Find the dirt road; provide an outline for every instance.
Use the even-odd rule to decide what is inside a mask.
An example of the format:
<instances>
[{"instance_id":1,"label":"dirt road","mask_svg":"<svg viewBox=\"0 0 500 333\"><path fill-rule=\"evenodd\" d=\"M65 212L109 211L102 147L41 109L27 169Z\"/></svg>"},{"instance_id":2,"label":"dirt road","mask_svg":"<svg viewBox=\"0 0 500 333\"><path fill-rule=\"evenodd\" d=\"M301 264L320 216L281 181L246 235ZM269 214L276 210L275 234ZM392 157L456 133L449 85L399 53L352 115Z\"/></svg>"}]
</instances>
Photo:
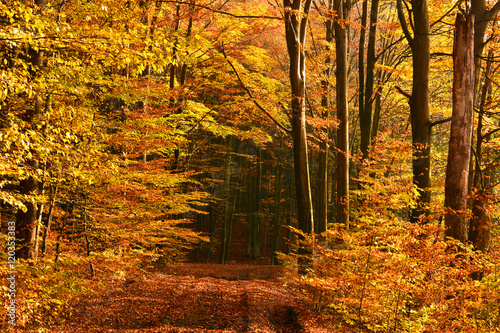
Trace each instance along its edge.
<instances>
[{"instance_id":1,"label":"dirt road","mask_svg":"<svg viewBox=\"0 0 500 333\"><path fill-rule=\"evenodd\" d=\"M58 332L284 332L336 332L325 327L327 323L318 316L305 309L295 294L284 287L278 278L284 273L281 267L270 266L192 264L168 265L159 271L145 273L116 282L116 288L93 300L82 303L73 317Z\"/></svg>"}]
</instances>

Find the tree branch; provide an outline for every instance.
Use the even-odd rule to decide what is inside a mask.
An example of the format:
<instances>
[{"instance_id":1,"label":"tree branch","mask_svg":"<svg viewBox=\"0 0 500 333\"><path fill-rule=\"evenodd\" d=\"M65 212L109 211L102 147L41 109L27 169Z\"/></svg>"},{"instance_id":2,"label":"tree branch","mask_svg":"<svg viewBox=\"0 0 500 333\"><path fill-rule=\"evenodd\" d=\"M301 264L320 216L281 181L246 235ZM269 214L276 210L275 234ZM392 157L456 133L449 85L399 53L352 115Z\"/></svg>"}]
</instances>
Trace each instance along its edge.
<instances>
[{"instance_id":1,"label":"tree branch","mask_svg":"<svg viewBox=\"0 0 500 333\"><path fill-rule=\"evenodd\" d=\"M284 19L281 17L274 16L260 15L262 16L256 15L240 15L220 10L211 8L210 7L205 5L188 2L179 1L173 0L162 0L163 4L164 3L185 4L184 5L196 7L208 10L212 12L224 15L227 15L236 18L240 18L261 19L282 20Z\"/></svg>"},{"instance_id":2,"label":"tree branch","mask_svg":"<svg viewBox=\"0 0 500 333\"><path fill-rule=\"evenodd\" d=\"M413 49L413 43L414 45L413 38L408 29L408 28L404 14L402 4L402 0L397 0L397 6L398 18L400 22L401 27L410 47Z\"/></svg>"},{"instance_id":3,"label":"tree branch","mask_svg":"<svg viewBox=\"0 0 500 333\"><path fill-rule=\"evenodd\" d=\"M434 121L430 123L429 127L432 128L433 126L448 122L452 120L452 117L448 117L450 118L446 118Z\"/></svg>"},{"instance_id":4,"label":"tree branch","mask_svg":"<svg viewBox=\"0 0 500 333\"><path fill-rule=\"evenodd\" d=\"M444 19L446 17L451 13L452 13L455 8L458 7L461 2L463 2L463 0L459 1L457 1L450 9L437 20L430 25L431 28L438 23L441 23Z\"/></svg>"},{"instance_id":5,"label":"tree branch","mask_svg":"<svg viewBox=\"0 0 500 333\"><path fill-rule=\"evenodd\" d=\"M482 19L480 20L490 21L494 18L493 17L497 15L500 11L500 0L496 2L494 6L487 11L485 13Z\"/></svg>"},{"instance_id":6,"label":"tree branch","mask_svg":"<svg viewBox=\"0 0 500 333\"><path fill-rule=\"evenodd\" d=\"M398 90L399 94L400 92L401 94L409 99L411 99L411 95L408 93L402 90L399 86L395 86L395 89Z\"/></svg>"},{"instance_id":7,"label":"tree branch","mask_svg":"<svg viewBox=\"0 0 500 333\"><path fill-rule=\"evenodd\" d=\"M254 97L251 91L247 88L238 72L232 63L228 58L225 51L224 45L222 45L222 53L224 57L231 67L244 89L247 93L253 102L257 107L259 109L267 115L280 129L289 134L291 133L291 130L285 127L278 121L263 107L260 104Z\"/></svg>"}]
</instances>

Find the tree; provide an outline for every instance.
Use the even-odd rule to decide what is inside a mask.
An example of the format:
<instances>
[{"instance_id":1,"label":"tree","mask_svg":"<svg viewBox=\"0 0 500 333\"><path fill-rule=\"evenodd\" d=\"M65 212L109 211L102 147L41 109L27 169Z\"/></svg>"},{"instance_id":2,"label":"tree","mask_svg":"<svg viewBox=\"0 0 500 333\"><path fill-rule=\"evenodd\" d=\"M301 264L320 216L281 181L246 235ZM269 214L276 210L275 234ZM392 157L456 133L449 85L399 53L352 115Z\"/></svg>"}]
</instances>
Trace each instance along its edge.
<instances>
[{"instance_id":1,"label":"tree","mask_svg":"<svg viewBox=\"0 0 500 333\"><path fill-rule=\"evenodd\" d=\"M430 59L430 26L427 0L411 0L411 7L410 22L412 22L413 36L411 34L407 25L403 9L403 0L397 0L398 12L398 17L405 37L411 49L413 64L413 75L412 92L409 96L409 101L411 120L413 151L413 181L418 190L419 197L418 198L417 207L412 210L411 221L416 222L423 218L426 213L425 205L430 202L430 150L431 128L429 101L429 81Z\"/></svg>"},{"instance_id":2,"label":"tree","mask_svg":"<svg viewBox=\"0 0 500 333\"><path fill-rule=\"evenodd\" d=\"M458 13L456 20L454 55L453 107L447 168L446 170L445 201L446 212L445 217L445 235L466 243L468 237L466 212L467 206L467 197L473 125L473 118L474 90L469 88L474 85L474 50L473 46L474 26L474 17L471 13L466 14Z\"/></svg>"},{"instance_id":3,"label":"tree","mask_svg":"<svg viewBox=\"0 0 500 333\"><path fill-rule=\"evenodd\" d=\"M37 233L38 229L37 226L38 208L37 203L34 199L34 196L37 192L39 185L38 179L36 175L39 167L39 163L36 151L32 151L33 157L29 159L25 162L29 169L29 175L21 180L19 185L20 189L20 194L31 199L25 203L26 210L19 209L17 214L16 221L17 228L16 230L18 239L22 244L16 253L19 258L28 259L36 259L37 255L36 251ZM42 114L43 101L39 91L34 98L33 105L27 109L23 117L28 127L27 130L35 128L38 118ZM44 51L29 45L28 57L32 68L30 78L32 82L37 80L39 75L38 73L43 64ZM36 0L34 10L38 15L42 16L42 9L45 5L45 0Z\"/></svg>"},{"instance_id":4,"label":"tree","mask_svg":"<svg viewBox=\"0 0 500 333\"><path fill-rule=\"evenodd\" d=\"M471 0L471 9L475 16L474 33L474 46L475 68L475 81L474 86L475 98L479 97L478 96L479 79L481 71L481 65L484 47L485 45L484 39L486 30L489 23L500 11L500 1L498 1L489 9L487 9L487 0Z\"/></svg>"},{"instance_id":5,"label":"tree","mask_svg":"<svg viewBox=\"0 0 500 333\"><path fill-rule=\"evenodd\" d=\"M305 53L304 49L307 32L307 28L312 0L284 0L285 22L286 42L290 63L289 76L291 87L291 123L292 125L291 134L293 142L294 160L295 180L299 229L303 232L310 234L313 230L313 213L310 183L308 154L306 130L305 101L306 74Z\"/></svg>"},{"instance_id":6,"label":"tree","mask_svg":"<svg viewBox=\"0 0 500 333\"><path fill-rule=\"evenodd\" d=\"M328 221L328 177L329 137L329 128L321 127L322 134L319 139L318 179L317 202L317 210L316 233L322 233L327 231ZM324 62L323 77L321 81L321 102L320 115L322 119L327 120L330 116L331 99L330 94L331 85L329 81L332 69L332 59L328 50ZM325 40L328 46L334 41L334 21L333 0L329 0L326 4L322 3L325 9L320 15L324 18L325 36Z\"/></svg>"},{"instance_id":7,"label":"tree","mask_svg":"<svg viewBox=\"0 0 500 333\"><path fill-rule=\"evenodd\" d=\"M349 15L350 5L350 1L338 0L334 0L334 8L337 14L337 17L334 24L337 68L336 72L337 108L337 117L340 124L337 133L337 163L336 168L337 178L336 223L342 224L349 229L349 136L348 91L348 61L347 57L348 53L347 44L347 22Z\"/></svg>"},{"instance_id":8,"label":"tree","mask_svg":"<svg viewBox=\"0 0 500 333\"><path fill-rule=\"evenodd\" d=\"M372 0L370 14L370 23L368 44L366 72L366 83L365 90L359 98L364 97L364 102L360 106L360 127L361 137L360 148L364 158L368 156L368 148L371 143L372 123L372 116L373 104L375 100L374 88L375 76L375 65L376 61L375 46L376 46L378 18L379 0Z\"/></svg>"}]
</instances>

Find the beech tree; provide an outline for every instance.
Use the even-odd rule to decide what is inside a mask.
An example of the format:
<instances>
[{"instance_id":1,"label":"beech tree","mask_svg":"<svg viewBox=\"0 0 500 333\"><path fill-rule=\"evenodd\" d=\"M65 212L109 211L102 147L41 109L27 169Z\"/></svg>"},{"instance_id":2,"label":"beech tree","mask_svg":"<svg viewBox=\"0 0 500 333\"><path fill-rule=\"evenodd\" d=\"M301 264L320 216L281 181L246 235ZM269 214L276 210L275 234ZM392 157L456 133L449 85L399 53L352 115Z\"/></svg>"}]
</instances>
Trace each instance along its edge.
<instances>
[{"instance_id":1,"label":"beech tree","mask_svg":"<svg viewBox=\"0 0 500 333\"><path fill-rule=\"evenodd\" d=\"M307 234L313 232L313 212L311 191L310 184L309 163L306 130L305 98L306 79L305 46L310 9L311 9L312 0L284 0L284 18L287 48L290 62L289 76L291 88L291 123L292 127L291 132L293 142L295 181L297 203L298 221L299 229Z\"/></svg>"},{"instance_id":2,"label":"beech tree","mask_svg":"<svg viewBox=\"0 0 500 333\"><path fill-rule=\"evenodd\" d=\"M337 133L337 162L336 169L337 177L336 222L349 228L349 156L350 152L349 147L349 124L348 101L348 49L347 22L351 5L349 0L334 0L334 6L337 16L334 24L335 34L336 56L337 67L336 71L337 111L337 117L340 124Z\"/></svg>"},{"instance_id":3,"label":"beech tree","mask_svg":"<svg viewBox=\"0 0 500 333\"><path fill-rule=\"evenodd\" d=\"M371 4L370 15L369 35L368 42L366 72L366 85L364 81L364 64L362 65L364 61L364 44L362 49L361 46L362 40L360 37L359 63L360 67L359 71L360 73L359 82L360 86L359 91L360 136L360 149L364 157L368 157L368 148L371 142L372 134L372 112L375 99L374 87L375 79L375 73L376 53L375 53L377 37L378 14L379 6L379 0L372 0ZM363 5L363 11L367 10L366 6L367 0ZM366 28L362 28L363 33Z\"/></svg>"},{"instance_id":4,"label":"beech tree","mask_svg":"<svg viewBox=\"0 0 500 333\"><path fill-rule=\"evenodd\" d=\"M474 26L474 17L471 13L466 14L458 13L456 18L455 33L454 60L453 103L453 109L445 187L445 205L446 209L445 222L446 228L445 235L466 243L467 239L467 218L465 214L467 207L467 196L471 150L474 111L473 106L474 90L469 88L474 85L474 50L473 46Z\"/></svg>"},{"instance_id":5,"label":"beech tree","mask_svg":"<svg viewBox=\"0 0 500 333\"><path fill-rule=\"evenodd\" d=\"M411 221L416 222L426 214L426 206L430 201L430 150L431 128L429 90L430 52L430 26L427 0L411 0L411 12L409 13L412 24L413 36L410 32L410 29L407 24L403 8L403 0L397 0L398 12L398 17L405 37L411 49L413 74L412 91L408 96L410 109L413 147L413 181L418 190L419 197L416 208L412 210Z\"/></svg>"}]
</instances>

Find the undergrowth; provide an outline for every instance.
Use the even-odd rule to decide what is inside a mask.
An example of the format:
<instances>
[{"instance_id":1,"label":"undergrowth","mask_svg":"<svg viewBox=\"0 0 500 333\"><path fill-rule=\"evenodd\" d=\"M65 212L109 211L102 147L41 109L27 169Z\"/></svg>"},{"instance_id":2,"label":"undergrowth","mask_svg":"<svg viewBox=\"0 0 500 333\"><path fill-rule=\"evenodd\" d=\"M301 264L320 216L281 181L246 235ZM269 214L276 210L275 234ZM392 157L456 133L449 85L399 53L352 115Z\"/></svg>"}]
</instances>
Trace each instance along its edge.
<instances>
[{"instance_id":1,"label":"undergrowth","mask_svg":"<svg viewBox=\"0 0 500 333\"><path fill-rule=\"evenodd\" d=\"M328 232L324 241L315 241L315 255L308 274L294 279L291 285L303 293L312 308L330 317L332 322L357 328L367 332L498 332L500 327L500 258L498 248L486 255L474 252L469 248L450 240L443 240L441 226L403 223L397 224L393 223L354 232L347 232L340 229L334 229Z\"/></svg>"}]
</instances>

